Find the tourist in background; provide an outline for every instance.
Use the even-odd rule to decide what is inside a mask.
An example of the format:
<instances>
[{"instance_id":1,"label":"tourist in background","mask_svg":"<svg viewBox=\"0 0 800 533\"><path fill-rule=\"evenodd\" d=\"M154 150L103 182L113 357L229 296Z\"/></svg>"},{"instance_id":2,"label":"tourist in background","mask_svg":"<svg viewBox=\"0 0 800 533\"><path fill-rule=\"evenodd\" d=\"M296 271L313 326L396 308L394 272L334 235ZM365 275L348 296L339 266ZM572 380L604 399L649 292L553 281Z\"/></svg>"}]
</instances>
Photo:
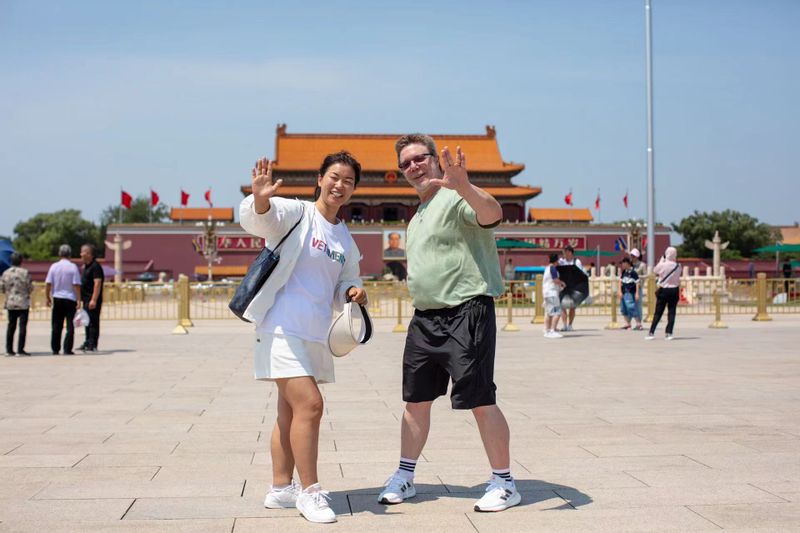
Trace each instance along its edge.
<instances>
[{"instance_id":1,"label":"tourist in background","mask_svg":"<svg viewBox=\"0 0 800 533\"><path fill-rule=\"evenodd\" d=\"M620 309L625 321L625 325L621 329L631 329L631 321L636 320L635 330L642 330L641 311L640 299L641 295L640 288L640 279L629 258L624 258L621 262L621 270L618 291L620 302Z\"/></svg>"},{"instance_id":2,"label":"tourist in background","mask_svg":"<svg viewBox=\"0 0 800 533\"><path fill-rule=\"evenodd\" d=\"M576 305L572 298L562 298L561 306L562 320L563 326L561 331L573 331L573 324L576 312ZM563 256L559 261L559 265L574 265L583 270L582 262L574 255L574 248L568 244L563 250Z\"/></svg>"},{"instance_id":3,"label":"tourist in background","mask_svg":"<svg viewBox=\"0 0 800 533\"><path fill-rule=\"evenodd\" d=\"M669 246L660 261L654 268L653 272L657 277L656 308L648 335L645 340L651 340L655 338L655 331L665 309L668 309L668 320L665 333L667 340L672 340L677 306L679 300L681 268L677 260L677 252L676 248Z\"/></svg>"},{"instance_id":4,"label":"tourist in background","mask_svg":"<svg viewBox=\"0 0 800 533\"><path fill-rule=\"evenodd\" d=\"M85 329L85 342L78 348L83 351L97 351L100 328L100 318L103 296L104 273L102 268L96 260L96 247L91 244L84 244L81 248L80 255L84 268L81 283L81 298L83 309L89 314L89 324Z\"/></svg>"},{"instance_id":5,"label":"tourist in background","mask_svg":"<svg viewBox=\"0 0 800 533\"><path fill-rule=\"evenodd\" d=\"M8 321L6 339L6 356L16 355L25 356L31 355L25 349L27 325L31 301L30 296L33 290L33 286L30 274L26 269L21 268L22 260L22 255L15 252L11 254L10 261L12 266L5 271L0 278L0 288L5 294L5 301L4 306L8 313ZM13 342L18 323L19 325L19 333L16 353L13 349Z\"/></svg>"},{"instance_id":6,"label":"tourist in background","mask_svg":"<svg viewBox=\"0 0 800 533\"><path fill-rule=\"evenodd\" d=\"M557 253L551 253L549 256L549 263L544 272L542 288L544 301L545 323L545 330L544 337L549 338L563 338L563 335L557 331L558 323L561 315L560 292L565 286L564 282L558 278L558 267L559 258Z\"/></svg>"},{"instance_id":7,"label":"tourist in background","mask_svg":"<svg viewBox=\"0 0 800 533\"><path fill-rule=\"evenodd\" d=\"M73 355L74 331L73 321L80 298L81 277L79 269L70 259L72 251L70 245L64 244L59 247L58 252L60 259L49 268L46 278L46 290L47 306L52 308L51 321L51 347L53 355L58 355L61 349L61 334L66 320L66 333L63 340L63 355Z\"/></svg>"}]
</instances>

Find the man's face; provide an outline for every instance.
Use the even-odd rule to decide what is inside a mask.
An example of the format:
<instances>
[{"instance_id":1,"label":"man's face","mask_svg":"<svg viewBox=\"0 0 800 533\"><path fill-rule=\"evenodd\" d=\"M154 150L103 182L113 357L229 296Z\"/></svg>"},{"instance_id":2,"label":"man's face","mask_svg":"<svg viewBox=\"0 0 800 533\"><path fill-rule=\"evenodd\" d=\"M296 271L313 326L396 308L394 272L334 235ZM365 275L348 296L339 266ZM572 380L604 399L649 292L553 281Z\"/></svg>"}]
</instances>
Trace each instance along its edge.
<instances>
[{"instance_id":1,"label":"man's face","mask_svg":"<svg viewBox=\"0 0 800 533\"><path fill-rule=\"evenodd\" d=\"M85 246L82 246L80 252L80 257L82 261L84 264L88 264L92 261L93 257L93 256L89 248Z\"/></svg>"},{"instance_id":2,"label":"man's face","mask_svg":"<svg viewBox=\"0 0 800 533\"><path fill-rule=\"evenodd\" d=\"M402 149L399 156L399 163L404 176L410 185L419 193L427 191L431 185L430 180L440 178L441 174L435 154L431 154L426 146L422 144L411 144Z\"/></svg>"},{"instance_id":3,"label":"man's face","mask_svg":"<svg viewBox=\"0 0 800 533\"><path fill-rule=\"evenodd\" d=\"M572 260L574 256L574 253L570 250L566 249L568 250L564 250L564 255L567 260Z\"/></svg>"}]
</instances>

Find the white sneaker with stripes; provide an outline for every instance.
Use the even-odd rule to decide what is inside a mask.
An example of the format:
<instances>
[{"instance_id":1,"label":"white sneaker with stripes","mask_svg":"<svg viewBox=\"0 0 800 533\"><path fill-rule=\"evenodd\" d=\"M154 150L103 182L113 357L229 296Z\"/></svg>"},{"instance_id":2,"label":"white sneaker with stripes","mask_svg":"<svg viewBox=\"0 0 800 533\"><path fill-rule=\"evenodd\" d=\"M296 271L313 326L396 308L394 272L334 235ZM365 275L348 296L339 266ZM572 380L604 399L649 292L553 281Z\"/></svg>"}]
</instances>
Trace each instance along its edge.
<instances>
[{"instance_id":1,"label":"white sneaker with stripes","mask_svg":"<svg viewBox=\"0 0 800 533\"><path fill-rule=\"evenodd\" d=\"M521 496L517 490L513 481L508 482L497 476L493 476L488 482L488 486L484 495L475 503L474 510L478 512L498 512L517 505L521 502Z\"/></svg>"},{"instance_id":2,"label":"white sneaker with stripes","mask_svg":"<svg viewBox=\"0 0 800 533\"><path fill-rule=\"evenodd\" d=\"M385 482L385 488L380 494L378 500L380 504L398 504L409 498L416 496L416 490L412 479L408 480L396 472Z\"/></svg>"}]
</instances>

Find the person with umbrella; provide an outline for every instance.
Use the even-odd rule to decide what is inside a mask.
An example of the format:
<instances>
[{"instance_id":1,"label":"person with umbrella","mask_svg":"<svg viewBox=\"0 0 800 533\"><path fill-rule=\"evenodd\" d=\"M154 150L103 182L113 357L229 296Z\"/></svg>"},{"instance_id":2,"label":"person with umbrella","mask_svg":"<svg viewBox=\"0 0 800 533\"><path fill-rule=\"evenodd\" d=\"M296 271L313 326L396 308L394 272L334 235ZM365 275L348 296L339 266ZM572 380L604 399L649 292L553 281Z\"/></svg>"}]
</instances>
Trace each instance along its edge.
<instances>
[{"instance_id":1,"label":"person with umbrella","mask_svg":"<svg viewBox=\"0 0 800 533\"><path fill-rule=\"evenodd\" d=\"M576 308L579 303L575 298L572 290L563 290L561 294L562 321L563 325L562 331L573 331L573 323L575 318ZM582 262L575 256L574 249L571 245L567 245L563 250L564 255L559 261L560 266L572 265L583 271ZM567 289L571 289L569 281L564 280L567 285ZM581 302L584 299L580 298Z\"/></svg>"},{"instance_id":2,"label":"person with umbrella","mask_svg":"<svg viewBox=\"0 0 800 533\"><path fill-rule=\"evenodd\" d=\"M30 305L30 296L33 290L33 286L30 274L26 269L21 268L22 260L22 255L15 252L10 256L11 267L4 271L0 279L0 288L6 295L4 307L8 310L8 322L6 340L6 356L12 356L16 355L27 356L31 354L25 351L26 334ZM19 322L18 348L16 354L13 349L13 341L16 329Z\"/></svg>"}]
</instances>

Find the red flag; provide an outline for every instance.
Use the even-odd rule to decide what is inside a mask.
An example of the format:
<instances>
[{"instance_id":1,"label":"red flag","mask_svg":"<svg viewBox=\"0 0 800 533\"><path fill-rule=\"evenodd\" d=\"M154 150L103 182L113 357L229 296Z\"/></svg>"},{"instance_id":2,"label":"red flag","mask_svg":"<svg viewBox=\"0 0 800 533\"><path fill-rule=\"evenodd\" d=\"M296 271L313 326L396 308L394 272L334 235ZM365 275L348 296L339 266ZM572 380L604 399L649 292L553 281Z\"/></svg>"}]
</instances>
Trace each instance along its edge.
<instances>
[{"instance_id":1,"label":"red flag","mask_svg":"<svg viewBox=\"0 0 800 533\"><path fill-rule=\"evenodd\" d=\"M189 199L190 195L181 189L180 194L181 192L181 198L180 202L182 207L186 207L188 204Z\"/></svg>"},{"instance_id":2,"label":"red flag","mask_svg":"<svg viewBox=\"0 0 800 533\"><path fill-rule=\"evenodd\" d=\"M213 204L211 200L211 188L209 188L205 193L204 198L205 196L205 199L208 203L210 207L213 207Z\"/></svg>"},{"instance_id":3,"label":"red flag","mask_svg":"<svg viewBox=\"0 0 800 533\"><path fill-rule=\"evenodd\" d=\"M627 208L628 206L628 193L626 190L626 193L624 197L623 198L623 202L625 207Z\"/></svg>"},{"instance_id":4,"label":"red flag","mask_svg":"<svg viewBox=\"0 0 800 533\"><path fill-rule=\"evenodd\" d=\"M573 204L572 196L572 192L570 191L564 198L565 203L570 206L574 205Z\"/></svg>"},{"instance_id":5,"label":"red flag","mask_svg":"<svg viewBox=\"0 0 800 533\"><path fill-rule=\"evenodd\" d=\"M125 207L126 209L130 209L132 205L132 196L123 190L122 192L121 190L121 205Z\"/></svg>"},{"instance_id":6,"label":"red flag","mask_svg":"<svg viewBox=\"0 0 800 533\"><path fill-rule=\"evenodd\" d=\"M598 210L600 209L600 197L599 192L598 194L595 201L595 209Z\"/></svg>"},{"instance_id":7,"label":"red flag","mask_svg":"<svg viewBox=\"0 0 800 533\"><path fill-rule=\"evenodd\" d=\"M156 206L159 202L160 199L158 194L154 191L151 188L150 192L151 196L151 205L152 207Z\"/></svg>"}]
</instances>

